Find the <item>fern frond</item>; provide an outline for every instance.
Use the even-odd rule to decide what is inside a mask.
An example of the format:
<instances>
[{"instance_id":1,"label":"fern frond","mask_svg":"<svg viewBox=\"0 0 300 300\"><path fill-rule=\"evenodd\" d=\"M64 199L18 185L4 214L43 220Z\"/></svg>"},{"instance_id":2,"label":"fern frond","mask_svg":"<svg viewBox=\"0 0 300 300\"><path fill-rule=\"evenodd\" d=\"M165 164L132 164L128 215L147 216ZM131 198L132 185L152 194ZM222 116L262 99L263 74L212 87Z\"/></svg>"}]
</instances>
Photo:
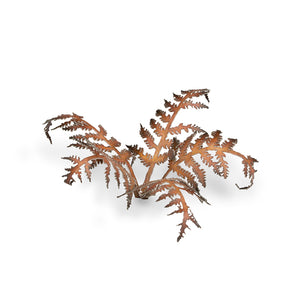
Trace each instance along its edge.
<instances>
[{"instance_id":1,"label":"fern frond","mask_svg":"<svg viewBox=\"0 0 300 300\"><path fill-rule=\"evenodd\" d=\"M158 165L159 165L167 161L169 156L169 154L170 153L166 152L165 153L158 155L156 162Z\"/></svg>"},{"instance_id":2,"label":"fern frond","mask_svg":"<svg viewBox=\"0 0 300 300\"><path fill-rule=\"evenodd\" d=\"M221 146L224 150L232 150L233 148L237 143L237 139L228 138L228 140L224 141Z\"/></svg>"},{"instance_id":3,"label":"fern frond","mask_svg":"<svg viewBox=\"0 0 300 300\"><path fill-rule=\"evenodd\" d=\"M105 177L106 187L109 188L109 186L110 178L109 178L111 167L109 162L107 162L107 165L105 169Z\"/></svg>"},{"instance_id":4,"label":"fern frond","mask_svg":"<svg viewBox=\"0 0 300 300\"><path fill-rule=\"evenodd\" d=\"M135 155L137 155L144 166L149 167L153 160L153 156L148 153L144 153L144 149L141 147L139 147L136 145L133 146L127 145L128 149Z\"/></svg>"},{"instance_id":5,"label":"fern frond","mask_svg":"<svg viewBox=\"0 0 300 300\"><path fill-rule=\"evenodd\" d=\"M166 123L170 122L171 118L171 115L167 115L166 112L159 109L159 110L156 111L156 116L158 116L160 118L162 122Z\"/></svg>"},{"instance_id":6,"label":"fern frond","mask_svg":"<svg viewBox=\"0 0 300 300\"><path fill-rule=\"evenodd\" d=\"M176 110L178 106L179 105L174 104L176 103L171 103L170 101L164 100L165 102L164 104L165 108L166 108L170 111L168 112L172 112L176 111Z\"/></svg>"},{"instance_id":7,"label":"fern frond","mask_svg":"<svg viewBox=\"0 0 300 300\"><path fill-rule=\"evenodd\" d=\"M62 176L67 178L63 181L71 186L74 181L75 183L74 175L78 175L77 176L81 183L82 182L82 178L81 174L82 174L81 169L84 165L85 169L86 173L89 179L90 172L86 170L90 168L90 164L89 161L95 159L95 156L91 156L81 160L79 157L75 156L71 156L69 157L63 157L62 159L70 160L75 166L68 168L64 169L69 172L68 173Z\"/></svg>"},{"instance_id":8,"label":"fern frond","mask_svg":"<svg viewBox=\"0 0 300 300\"><path fill-rule=\"evenodd\" d=\"M69 157L62 157L62 159L70 160L72 163L77 164L80 162L80 158L77 156L73 155Z\"/></svg>"},{"instance_id":9,"label":"fern frond","mask_svg":"<svg viewBox=\"0 0 300 300\"><path fill-rule=\"evenodd\" d=\"M228 177L229 171L228 167L228 163L225 159L226 156L224 152L220 150L217 150L215 153L217 159L219 163L219 167L222 168L222 172L221 175L226 179Z\"/></svg>"},{"instance_id":10,"label":"fern frond","mask_svg":"<svg viewBox=\"0 0 300 300\"><path fill-rule=\"evenodd\" d=\"M164 133L164 129L160 123L161 122L156 121L155 119L151 119L150 121L150 125L152 129L153 129L155 133L158 137L162 137Z\"/></svg>"},{"instance_id":11,"label":"fern frond","mask_svg":"<svg viewBox=\"0 0 300 300\"><path fill-rule=\"evenodd\" d=\"M121 163L122 164L126 164L129 160L131 157L132 156L130 151L126 149L124 149L120 151L118 155L114 155L113 158L115 160Z\"/></svg>"},{"instance_id":12,"label":"fern frond","mask_svg":"<svg viewBox=\"0 0 300 300\"><path fill-rule=\"evenodd\" d=\"M150 119L150 130L140 125L140 134L148 149L153 149L153 155L137 145L128 145L126 149L121 149L121 144L116 138L108 136L106 131L102 125L95 127L86 121L83 117L76 114L62 114L54 118L46 120L44 129L46 137L53 143L49 131L60 129L74 134L68 138L73 142L67 147L73 147L80 150L87 150L91 152L90 156L82 158L74 155L62 158L71 161L71 167L65 169L68 173L64 175L66 183L71 185L77 177L82 182L82 173L86 174L88 180L91 181L92 169L101 164L105 165L104 175L107 189L113 175L117 183L118 187L123 186L125 190L119 197L126 195L127 209L131 206L133 195L137 198L147 199L153 196L157 196L156 201L168 200L164 207L172 210L168 215L182 214L182 221L178 224L180 228L177 241L181 239L189 228L189 222L193 223L196 227L200 227L184 197L186 193L196 197L201 202L209 203L200 193L199 186L206 187L206 173L202 166L205 165L213 169L215 173L227 179L229 172L229 166L227 160L227 155L233 155L241 158L244 176L250 180L250 185L243 187L236 186L240 189L248 189L253 183L255 173L254 164L258 161L250 156L246 156L234 150L237 140L230 138L222 142L222 134L220 130L215 130L210 135L198 126L189 124L173 125L174 120L180 110L191 108L200 109L209 107L200 101L196 102L194 98L202 96L209 102L208 89L194 89L182 91L180 95L173 93L173 101L164 100L165 111L160 109L156 110L157 120ZM133 170L133 162L137 157L148 170L143 183L139 185ZM167 163L167 170L161 179L150 180L155 166ZM176 138L184 132L190 135L182 139ZM172 171L175 177L168 177ZM58 122L57 126L53 128L54 122ZM197 163L195 156L200 158Z\"/></svg>"},{"instance_id":13,"label":"fern frond","mask_svg":"<svg viewBox=\"0 0 300 300\"><path fill-rule=\"evenodd\" d=\"M91 181L91 173L92 175L91 170L91 164L90 163L86 163L84 167L85 168L85 172L89 181Z\"/></svg>"},{"instance_id":14,"label":"fern frond","mask_svg":"<svg viewBox=\"0 0 300 300\"><path fill-rule=\"evenodd\" d=\"M140 134L141 136L144 140L149 149L157 148L157 145L155 143L154 138L150 132L140 124Z\"/></svg>"},{"instance_id":15,"label":"fern frond","mask_svg":"<svg viewBox=\"0 0 300 300\"><path fill-rule=\"evenodd\" d=\"M178 95L174 93L173 92L173 97L174 101L180 102L185 98L181 95Z\"/></svg>"},{"instance_id":16,"label":"fern frond","mask_svg":"<svg viewBox=\"0 0 300 300\"><path fill-rule=\"evenodd\" d=\"M209 167L214 166L212 167L216 167L217 164L218 163L213 160L213 156L204 148L206 150L201 151L201 158L204 163Z\"/></svg>"},{"instance_id":17,"label":"fern frond","mask_svg":"<svg viewBox=\"0 0 300 300\"><path fill-rule=\"evenodd\" d=\"M192 156L188 156L184 161L185 165L188 167L192 168L193 172L196 176L198 180L202 185L204 187L206 187L206 174L204 169L200 168L200 165L196 162Z\"/></svg>"},{"instance_id":18,"label":"fern frond","mask_svg":"<svg viewBox=\"0 0 300 300\"><path fill-rule=\"evenodd\" d=\"M169 133L173 135L175 134L177 135L181 134L182 130L184 130L185 132L189 132L187 131L192 130L194 132L199 132L203 130L199 127L195 125L183 125L183 123L181 123L177 126L173 127L169 129Z\"/></svg>"},{"instance_id":19,"label":"fern frond","mask_svg":"<svg viewBox=\"0 0 300 300\"><path fill-rule=\"evenodd\" d=\"M240 186L236 184L236 186L240 189L247 189L251 187L253 185L254 175L256 171L253 166L255 162L257 162L259 161L255 159L250 156L246 156L248 157L243 157L243 161L242 162L244 166L244 167L243 171L246 178L249 177L250 179L250 185L243 187L238 187Z\"/></svg>"},{"instance_id":20,"label":"fern frond","mask_svg":"<svg viewBox=\"0 0 300 300\"><path fill-rule=\"evenodd\" d=\"M116 167L115 169L114 176L117 182L118 189L119 187L120 189L120 183L121 185L120 180L120 172Z\"/></svg>"},{"instance_id":21,"label":"fern frond","mask_svg":"<svg viewBox=\"0 0 300 300\"><path fill-rule=\"evenodd\" d=\"M99 124L98 126L100 131L99 130L100 135L103 135L101 136L106 137L107 133L107 132L104 128L104 127Z\"/></svg>"},{"instance_id":22,"label":"fern frond","mask_svg":"<svg viewBox=\"0 0 300 300\"><path fill-rule=\"evenodd\" d=\"M202 148L203 145L209 137L208 132L207 134L206 132L202 134L199 138L195 140L194 144L191 145L191 149L194 150Z\"/></svg>"},{"instance_id":23,"label":"fern frond","mask_svg":"<svg viewBox=\"0 0 300 300\"><path fill-rule=\"evenodd\" d=\"M47 138L48 138L51 144L52 144L52 139L49 133L50 128L52 125L54 121L68 119L68 118L72 118L74 116L74 112L73 115L67 114L62 114L56 117L47 120L42 124L45 125L44 130L45 133ZM60 125L55 128L55 129L60 127L67 126L70 124L71 124L72 120L71 120L64 122Z\"/></svg>"},{"instance_id":24,"label":"fern frond","mask_svg":"<svg viewBox=\"0 0 300 300\"><path fill-rule=\"evenodd\" d=\"M107 142L111 147L116 148L121 146L121 143L114 138L115 137L111 137Z\"/></svg>"},{"instance_id":25,"label":"fern frond","mask_svg":"<svg viewBox=\"0 0 300 300\"><path fill-rule=\"evenodd\" d=\"M250 185L242 188L237 185L238 188L243 189L249 188L253 183L255 171L254 164L257 160L248 156L247 157L232 149L237 142L237 139L229 139L220 145L222 138L220 129L212 132L212 137L209 137L207 133L201 134L199 138L193 143L191 143L193 136L192 134L183 142L179 146L180 151L178 159L169 164L169 169L164 176L164 178L182 162L184 162L187 166L192 167L194 173L196 174L197 178L202 185L205 186L205 172L201 171L194 163L194 167L191 166L191 158L196 155L199 155L204 164L213 168L213 171L218 175L227 178L229 173L228 163L226 160L226 153L240 157L244 166L243 170L245 177L250 179Z\"/></svg>"},{"instance_id":26,"label":"fern frond","mask_svg":"<svg viewBox=\"0 0 300 300\"><path fill-rule=\"evenodd\" d=\"M129 159L133 157L132 153L127 149L117 150L121 145L121 143L113 137L107 138L107 131L100 124L97 129L83 119L84 117L74 114L66 114L50 119L45 122L45 133L48 139L52 142L49 131L55 121L62 121L62 123L54 128L55 129L59 128L66 131L74 131L78 129L88 131L84 134L76 134L68 138L76 142L70 144L69 147L74 147L78 149L83 149L90 150L94 154L81 160L77 157L73 156L65 159L71 160L75 166L65 169L69 172L63 177L66 177L65 182L71 184L75 181L74 174L82 181L81 170L83 168L89 181L91 181L91 169L98 165L100 163L106 163L105 174L105 179L107 187L108 187L110 180L111 165L114 169L114 174L119 188L121 181L121 175L122 173L123 184L126 191L131 190L137 183L135 175L129 162ZM127 195L127 206L129 207L131 202L132 194ZM114 151L114 155L110 154Z\"/></svg>"},{"instance_id":27,"label":"fern frond","mask_svg":"<svg viewBox=\"0 0 300 300\"><path fill-rule=\"evenodd\" d=\"M181 158L185 156L187 152L189 145L190 147L191 142L194 137L196 133L195 132L193 133L189 136L180 144L179 149L179 158Z\"/></svg>"},{"instance_id":28,"label":"fern frond","mask_svg":"<svg viewBox=\"0 0 300 300\"><path fill-rule=\"evenodd\" d=\"M187 98L190 98L202 96L208 96L206 95L211 91L208 89L195 89L191 90L181 91L181 92L184 96L185 94ZM208 99L206 100L210 101ZM205 97L207 98L209 97Z\"/></svg>"},{"instance_id":29,"label":"fern frond","mask_svg":"<svg viewBox=\"0 0 300 300\"><path fill-rule=\"evenodd\" d=\"M207 108L208 110L208 106L204 104L199 102L195 102L195 103L191 101L186 100L183 104L182 107L184 109L191 107L196 109Z\"/></svg>"},{"instance_id":30,"label":"fern frond","mask_svg":"<svg viewBox=\"0 0 300 300\"><path fill-rule=\"evenodd\" d=\"M174 151L172 153L172 160L175 160L176 157L179 149L180 147L180 142L175 136L172 140L172 142L170 146L170 150Z\"/></svg>"},{"instance_id":31,"label":"fern frond","mask_svg":"<svg viewBox=\"0 0 300 300\"><path fill-rule=\"evenodd\" d=\"M179 214L182 213L183 217L182 222L179 224L180 228L179 234L177 238L178 243L183 236L184 236L186 228L189 228L187 224L188 221L190 221L196 225L198 227L200 227L189 207L187 204L185 199L182 193L182 190L189 191L189 187L188 190L184 187L180 187L180 184L182 184L182 181L178 181L177 179L169 179L165 181L171 186L167 191L167 192L161 195L157 200L158 201L165 200L166 198L170 198L170 202L164 206L167 208L174 206L177 208L167 215Z\"/></svg>"},{"instance_id":32,"label":"fern frond","mask_svg":"<svg viewBox=\"0 0 300 300\"><path fill-rule=\"evenodd\" d=\"M173 166L172 171L177 173L178 176L186 180L194 190L198 192L199 190L198 184L197 184L195 180L195 176L190 172L178 165L174 165L174 168Z\"/></svg>"},{"instance_id":33,"label":"fern frond","mask_svg":"<svg viewBox=\"0 0 300 300\"><path fill-rule=\"evenodd\" d=\"M221 131L219 130L217 130L212 132L212 138L205 139L207 140L206 141L207 146L218 147L220 146L220 142L222 139Z\"/></svg>"}]
</instances>

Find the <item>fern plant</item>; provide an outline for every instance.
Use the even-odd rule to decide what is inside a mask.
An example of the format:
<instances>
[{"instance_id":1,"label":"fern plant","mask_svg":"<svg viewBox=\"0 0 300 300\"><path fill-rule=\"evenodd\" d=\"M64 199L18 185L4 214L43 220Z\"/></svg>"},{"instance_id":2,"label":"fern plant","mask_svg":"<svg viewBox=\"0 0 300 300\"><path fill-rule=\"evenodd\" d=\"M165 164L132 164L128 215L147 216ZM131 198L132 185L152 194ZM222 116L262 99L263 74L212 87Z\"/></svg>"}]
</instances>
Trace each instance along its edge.
<instances>
[{"instance_id":1,"label":"fern plant","mask_svg":"<svg viewBox=\"0 0 300 300\"><path fill-rule=\"evenodd\" d=\"M113 137L108 137L106 130L99 124L97 128L85 121L83 117L76 114L63 114L47 120L44 128L47 138L52 142L49 132L54 122L61 122L51 130L59 129L72 132L79 132L69 137L72 142L68 147L88 150L90 155L83 158L77 156L63 157L71 162L72 166L66 169L65 182L71 185L75 180L75 176L82 182L82 173L85 173L89 181L91 181L91 170L99 164L105 164L105 180L108 188L112 172L119 188L123 184L125 192L118 197L126 196L127 202L127 210L131 205L132 197L146 199L152 196L157 196L156 201L169 200L165 207L175 207L169 215L176 214L183 214L177 241L183 237L188 226L188 222L194 223L198 228L200 226L186 201L185 192L194 196L202 202L209 203L200 193L200 186L204 188L206 184L206 173L201 164L211 167L217 175L227 178L229 171L226 155L230 154L238 157L242 160L244 176L250 180L249 185L244 187L236 186L240 189L248 189L253 183L255 171L254 163L258 161L250 156L246 156L233 149L238 140L232 138L222 141L221 130L212 131L211 135L196 125L173 124L178 112L183 109L193 108L197 109L208 108L206 104L199 102L195 102L195 98L204 96L209 103L208 89L195 89L193 90L181 91L181 95L173 94L173 102L165 100L164 106L166 110L156 110L156 119L150 119L150 130L140 125L140 134L144 141L147 148L153 149L154 154L150 154L143 148L137 145L128 145L122 148L120 142ZM145 177L143 182L139 182L134 171L134 162L137 157L147 169ZM155 166L166 163L167 171L158 179L151 179ZM183 132L190 133L184 140L179 139Z\"/></svg>"}]
</instances>

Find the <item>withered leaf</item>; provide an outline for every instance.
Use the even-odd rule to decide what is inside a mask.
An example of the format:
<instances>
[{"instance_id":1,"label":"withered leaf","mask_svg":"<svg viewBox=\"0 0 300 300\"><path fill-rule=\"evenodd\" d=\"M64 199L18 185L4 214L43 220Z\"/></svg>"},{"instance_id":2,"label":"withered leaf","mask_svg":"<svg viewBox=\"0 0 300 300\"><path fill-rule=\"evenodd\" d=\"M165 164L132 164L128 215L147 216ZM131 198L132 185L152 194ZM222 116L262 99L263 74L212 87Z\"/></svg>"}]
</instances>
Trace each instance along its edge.
<instances>
[{"instance_id":1,"label":"withered leaf","mask_svg":"<svg viewBox=\"0 0 300 300\"><path fill-rule=\"evenodd\" d=\"M44 130L46 136L52 144L52 140L49 131L60 129L64 131L75 133L69 137L73 142L68 146L91 153L83 158L73 155L62 158L71 162L71 167L66 168L65 182L71 185L77 177L82 182L82 171L86 174L88 180L91 181L92 169L101 164L105 165L104 173L106 185L108 188L112 172L118 186L123 186L125 190L123 194L117 197L126 196L127 209L131 206L133 197L147 199L153 196L157 196L157 201L169 200L164 206L172 211L167 215L182 215L182 221L178 224L180 228L177 241L183 238L190 223L193 223L196 227L200 226L186 201L185 194L193 195L201 201L209 204L205 198L201 195L198 183L204 188L206 184L206 173L202 165L210 166L217 175L227 178L229 173L229 166L227 160L227 155L233 155L239 157L242 163L244 176L250 180L250 185L243 187L236 186L240 189L248 189L253 183L255 173L254 164L258 161L250 155L246 156L232 149L237 143L237 139L229 138L222 142L221 130L216 130L209 134L196 125L186 125L182 123L174 127L173 122L180 110L191 108L199 109L208 108L207 104L193 100L201 96L209 102L208 89L181 90L181 94L173 94L173 101L164 100L164 106L168 112L160 109L156 110L157 119L150 119L150 130L140 125L140 134L151 154L136 144L127 146L123 149L120 142L113 137L108 137L107 132L102 125L94 127L81 116L74 113L70 114L62 114L56 117L46 120ZM138 183L133 162L137 157L147 169L144 181ZM159 179L151 180L154 168L165 163L166 168L165 172ZM192 132L189 136L182 138L182 133ZM58 122L57 126L52 129L54 123ZM170 177L171 172L176 177Z\"/></svg>"}]
</instances>

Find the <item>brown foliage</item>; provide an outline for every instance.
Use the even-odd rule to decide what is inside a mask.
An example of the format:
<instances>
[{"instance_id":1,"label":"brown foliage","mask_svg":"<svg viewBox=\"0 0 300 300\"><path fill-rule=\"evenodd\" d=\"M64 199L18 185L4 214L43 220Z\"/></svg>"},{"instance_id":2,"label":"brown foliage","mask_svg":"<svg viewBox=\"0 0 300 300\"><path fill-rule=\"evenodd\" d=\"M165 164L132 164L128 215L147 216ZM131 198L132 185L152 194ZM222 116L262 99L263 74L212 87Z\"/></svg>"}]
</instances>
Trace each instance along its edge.
<instances>
[{"instance_id":1,"label":"brown foliage","mask_svg":"<svg viewBox=\"0 0 300 300\"><path fill-rule=\"evenodd\" d=\"M73 142L68 146L88 150L91 155L82 159L76 156L64 157L74 165L66 169L65 182L71 185L75 180L76 175L82 182L82 173L86 174L87 178L91 181L91 170L99 164L105 164L105 180L108 188L112 171L119 187L123 183L125 191L120 197L127 195L127 208L129 208L133 197L147 199L152 196L158 196L157 201L170 199L165 207L176 207L169 215L180 213L183 221L179 224L180 228L177 242L183 237L189 221L200 227L186 202L183 192L196 196L202 202L208 202L200 193L199 183L202 187L206 187L206 174L200 163L194 159L198 156L203 163L212 169L217 175L227 178L229 171L229 167L226 161L226 154L236 155L242 159L244 176L250 180L250 184L245 187L236 186L240 189L248 189L253 183L255 171L254 164L257 160L233 150L237 140L230 138L222 142L221 130L212 131L211 135L195 125L185 125L181 123L173 127L173 122L180 109L193 108L200 109L209 107L201 102L193 102L194 98L202 96L209 102L208 96L209 90L205 89L182 91L180 95L173 94L173 102L165 100L164 105L167 111L157 110L156 115L159 120L151 119L150 124L152 132L141 125L140 134L148 149L154 149L154 154L147 153L143 148L136 145L128 145L121 150L121 143L113 137L108 137L105 129L100 125L96 128L84 120L82 116L74 114L63 114L45 121L45 134L52 144L49 130L54 122L60 122L60 124L51 130L60 129L71 132L79 130L83 132L69 137ZM138 182L133 169L134 161L138 157L143 165L148 168L143 184ZM164 163L168 163L168 169L161 179L151 180L154 167ZM183 131L192 133L181 142L178 138Z\"/></svg>"}]
</instances>

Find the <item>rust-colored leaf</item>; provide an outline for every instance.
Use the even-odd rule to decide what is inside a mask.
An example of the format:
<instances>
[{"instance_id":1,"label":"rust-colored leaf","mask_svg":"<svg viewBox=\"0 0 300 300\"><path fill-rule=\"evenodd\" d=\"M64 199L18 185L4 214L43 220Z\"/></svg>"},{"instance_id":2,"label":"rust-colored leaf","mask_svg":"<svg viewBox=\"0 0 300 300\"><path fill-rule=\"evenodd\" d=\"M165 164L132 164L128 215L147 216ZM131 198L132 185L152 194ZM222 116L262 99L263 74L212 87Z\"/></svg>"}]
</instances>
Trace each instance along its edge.
<instances>
[{"instance_id":1,"label":"rust-colored leaf","mask_svg":"<svg viewBox=\"0 0 300 300\"><path fill-rule=\"evenodd\" d=\"M151 119L150 121L150 125L152 129L153 129L155 133L158 137L162 137L164 133L165 130L160 123L160 122L154 120L156 119Z\"/></svg>"},{"instance_id":2,"label":"rust-colored leaf","mask_svg":"<svg viewBox=\"0 0 300 300\"><path fill-rule=\"evenodd\" d=\"M161 121L165 123L166 123L170 122L171 118L171 115L167 115L165 111L159 110L156 111L156 116L160 117Z\"/></svg>"},{"instance_id":3,"label":"rust-colored leaf","mask_svg":"<svg viewBox=\"0 0 300 300\"><path fill-rule=\"evenodd\" d=\"M148 129L144 128L141 124L140 127L140 134L141 136L144 140L146 144L149 149L155 148L158 146L155 143L154 138L151 133L150 133Z\"/></svg>"},{"instance_id":4,"label":"rust-colored leaf","mask_svg":"<svg viewBox=\"0 0 300 300\"><path fill-rule=\"evenodd\" d=\"M82 182L82 172L86 174L88 180L91 181L92 170L97 166L103 164L106 186L108 187L113 175L117 183L118 187L123 186L125 191L118 197L126 196L127 209L131 206L133 197L144 199L148 199L154 195L158 201L168 201L164 206L171 211L167 215L181 216L180 228L177 241L182 239L192 222L196 227L200 227L187 202L186 194L194 196L201 202L209 203L202 195L199 186L202 188L206 187L206 173L202 165L212 168L217 175L227 178L229 174L229 165L227 161L227 156L232 155L240 157L243 167L243 175L251 181L248 186L241 187L237 184L238 188L244 190L253 185L255 171L254 164L258 161L249 155L245 156L233 149L237 143L237 139L229 138L222 142L221 130L216 130L209 134L196 125L186 124L173 125L175 118L179 112L189 108L201 109L208 108L207 104L194 100L199 97L209 102L208 89L181 90L181 94L173 94L173 101L164 100L165 111L161 109L156 110L156 119L150 119L150 130L140 125L140 134L146 145L145 149L137 145L128 145L124 149L121 144L115 137L109 137L103 126L94 127L81 116L74 113L70 114L62 114L46 121L44 131L47 138L52 143L50 131L59 129L74 134L69 137L72 143L68 146L91 153L83 158L73 155L64 158L70 162L71 166L65 169L67 173L63 176L66 183L71 185L77 178ZM137 157L147 169L143 183L139 182L136 176L134 168L134 162ZM151 180L154 168L164 163L166 167L165 173L156 180ZM181 133L191 133L187 137L183 138ZM170 177L171 173L178 177Z\"/></svg>"},{"instance_id":5,"label":"rust-colored leaf","mask_svg":"<svg viewBox=\"0 0 300 300\"><path fill-rule=\"evenodd\" d=\"M182 131L189 132L187 131L192 130L194 132L198 132L202 131L201 128L195 125L183 125L183 123L181 123L177 126L173 127L169 129L169 133L173 135L175 134L177 135L181 134Z\"/></svg>"}]
</instances>

